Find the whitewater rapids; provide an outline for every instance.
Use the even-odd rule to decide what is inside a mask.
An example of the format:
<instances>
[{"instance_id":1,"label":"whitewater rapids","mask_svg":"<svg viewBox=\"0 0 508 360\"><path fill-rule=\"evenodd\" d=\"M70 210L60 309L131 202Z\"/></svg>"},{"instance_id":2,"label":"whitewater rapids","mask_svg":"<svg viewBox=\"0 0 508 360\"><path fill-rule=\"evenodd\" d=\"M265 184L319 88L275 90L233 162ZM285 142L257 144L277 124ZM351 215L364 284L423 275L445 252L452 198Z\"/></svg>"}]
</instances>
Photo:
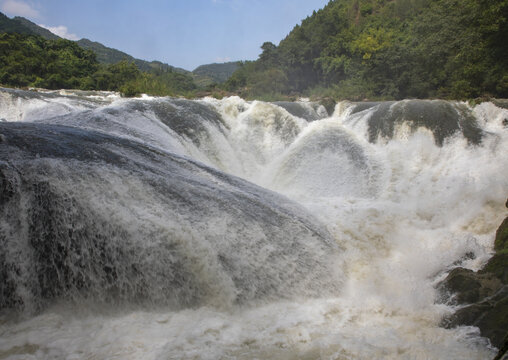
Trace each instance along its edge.
<instances>
[{"instance_id":1,"label":"whitewater rapids","mask_svg":"<svg viewBox=\"0 0 508 360\"><path fill-rule=\"evenodd\" d=\"M504 205L508 192L508 111L490 102L472 107L461 102L408 100L396 102L364 103L340 102L331 115L321 105L304 100L293 103L247 102L239 98L190 100L166 98L123 99L112 93L66 91L40 92L0 89L0 359L489 359L497 353L476 327L441 328L441 319L455 309L435 288L455 266L479 269L492 254L495 230L507 214Z\"/></svg>"}]
</instances>

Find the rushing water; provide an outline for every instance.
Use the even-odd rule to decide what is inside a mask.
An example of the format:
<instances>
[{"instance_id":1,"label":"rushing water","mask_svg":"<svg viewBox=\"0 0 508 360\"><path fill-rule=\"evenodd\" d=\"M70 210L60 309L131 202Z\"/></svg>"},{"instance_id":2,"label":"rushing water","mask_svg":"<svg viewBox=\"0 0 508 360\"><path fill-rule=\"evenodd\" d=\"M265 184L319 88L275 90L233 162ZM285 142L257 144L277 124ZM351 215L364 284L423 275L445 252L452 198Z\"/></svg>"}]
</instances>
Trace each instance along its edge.
<instances>
[{"instance_id":1,"label":"rushing water","mask_svg":"<svg viewBox=\"0 0 508 360\"><path fill-rule=\"evenodd\" d=\"M504 204L508 191L508 146L507 111L488 102L473 108L458 102L412 100L380 103L339 103L331 117L320 105L304 101L293 103L247 102L239 98L191 100L160 98L122 99L110 93L58 92L38 93L2 89L0 97L0 359L487 359L496 352L474 327L440 328L440 320L455 309L434 289L451 268L459 265L474 269L481 267L492 253L494 232L506 214Z\"/></svg>"}]
</instances>

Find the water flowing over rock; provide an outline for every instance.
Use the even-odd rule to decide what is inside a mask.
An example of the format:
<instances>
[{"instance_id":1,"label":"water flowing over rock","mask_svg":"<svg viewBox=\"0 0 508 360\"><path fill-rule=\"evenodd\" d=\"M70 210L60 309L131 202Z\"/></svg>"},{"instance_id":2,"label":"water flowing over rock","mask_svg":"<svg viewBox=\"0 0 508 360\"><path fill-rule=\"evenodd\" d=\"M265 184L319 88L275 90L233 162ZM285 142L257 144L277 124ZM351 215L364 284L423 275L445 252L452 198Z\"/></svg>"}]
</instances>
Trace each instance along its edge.
<instances>
[{"instance_id":1,"label":"water flowing over rock","mask_svg":"<svg viewBox=\"0 0 508 360\"><path fill-rule=\"evenodd\" d=\"M508 128L504 125L508 110L491 102L473 106L461 102L408 100L396 102L362 103L338 102L333 113L305 99L292 103L247 102L237 97L192 100L148 97L125 99L113 93L62 90L47 92L0 89L0 223L0 358L15 359L117 358L128 359L339 359L414 358L437 359L493 359L501 344L487 339L479 321L447 328L441 322L466 308L458 302L475 302L480 310L506 301L503 251L488 261L504 240L495 241L496 230L506 216ZM445 290L438 285L448 276L452 280ZM488 295L495 303L481 303Z\"/></svg>"},{"instance_id":2,"label":"water flowing over rock","mask_svg":"<svg viewBox=\"0 0 508 360\"><path fill-rule=\"evenodd\" d=\"M439 100L407 100L395 102L367 102L354 104L350 114L360 113L366 111L370 111L369 124L369 139L372 143L380 137L394 138L398 126L405 125L412 132L421 127L431 130L437 144L442 145L445 139L460 131L471 144L477 144L481 142L482 132L470 110L465 104Z\"/></svg>"},{"instance_id":3,"label":"water flowing over rock","mask_svg":"<svg viewBox=\"0 0 508 360\"><path fill-rule=\"evenodd\" d=\"M445 327L453 327L464 325L478 326L483 336L488 337L493 345L500 349L499 357L506 352L508 331L508 217L507 216L496 232L495 247L496 253L480 271L476 272L459 267L453 270L440 285L441 290L452 295L452 301L460 305L466 305L444 320Z\"/></svg>"},{"instance_id":4,"label":"water flowing over rock","mask_svg":"<svg viewBox=\"0 0 508 360\"><path fill-rule=\"evenodd\" d=\"M339 251L327 231L295 204L280 196L180 157L158 151L143 144L91 131L55 125L23 123L7 123L0 127L4 140L0 146L0 153L6 161L1 163L2 193L2 259L0 267L7 282L0 294L2 307L22 306L56 298L92 298L96 301L131 301L173 305L179 307L210 303L225 304L275 296L282 298L305 294L314 296L326 288L332 293L338 289L339 279L329 275ZM251 261L262 256L266 261Z\"/></svg>"}]
</instances>

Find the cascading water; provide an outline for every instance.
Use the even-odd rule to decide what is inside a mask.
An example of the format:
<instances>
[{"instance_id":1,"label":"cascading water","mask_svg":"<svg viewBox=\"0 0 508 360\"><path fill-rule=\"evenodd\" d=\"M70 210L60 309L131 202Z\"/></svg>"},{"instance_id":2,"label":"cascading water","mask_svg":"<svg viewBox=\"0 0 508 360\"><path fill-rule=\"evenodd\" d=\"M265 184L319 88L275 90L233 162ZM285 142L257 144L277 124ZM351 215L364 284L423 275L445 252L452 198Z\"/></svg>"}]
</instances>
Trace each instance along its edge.
<instances>
[{"instance_id":1,"label":"cascading water","mask_svg":"<svg viewBox=\"0 0 508 360\"><path fill-rule=\"evenodd\" d=\"M486 102L473 108L457 102L415 100L375 103L340 103L331 117L322 106L309 102L283 103L246 102L239 98L191 100L163 98L122 99L107 93L57 92L40 93L3 89L0 93L0 220L0 359L486 359L496 353L475 327L441 328L441 317L453 311L453 306L438 301L437 285L455 265L477 269L486 262L492 250L494 233L506 212L504 205L508 191L508 130L503 124L508 111Z\"/></svg>"}]
</instances>

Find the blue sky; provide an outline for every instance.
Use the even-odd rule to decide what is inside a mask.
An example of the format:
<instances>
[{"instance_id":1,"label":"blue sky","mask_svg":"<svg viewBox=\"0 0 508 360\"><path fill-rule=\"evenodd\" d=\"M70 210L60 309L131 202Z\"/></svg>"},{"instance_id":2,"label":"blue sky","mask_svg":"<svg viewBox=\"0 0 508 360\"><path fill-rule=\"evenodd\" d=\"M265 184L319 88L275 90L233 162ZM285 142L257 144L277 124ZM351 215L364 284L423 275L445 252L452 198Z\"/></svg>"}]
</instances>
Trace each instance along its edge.
<instances>
[{"instance_id":1,"label":"blue sky","mask_svg":"<svg viewBox=\"0 0 508 360\"><path fill-rule=\"evenodd\" d=\"M260 47L265 40L277 44L303 19L327 4L329 0L132 0L0 0L0 11L9 16L23 16L36 23L49 28L55 33L74 40L84 38L100 42L107 46L121 50L135 57L147 60L159 60L175 66L191 70L202 64L239 60L255 60L261 51Z\"/></svg>"}]
</instances>

